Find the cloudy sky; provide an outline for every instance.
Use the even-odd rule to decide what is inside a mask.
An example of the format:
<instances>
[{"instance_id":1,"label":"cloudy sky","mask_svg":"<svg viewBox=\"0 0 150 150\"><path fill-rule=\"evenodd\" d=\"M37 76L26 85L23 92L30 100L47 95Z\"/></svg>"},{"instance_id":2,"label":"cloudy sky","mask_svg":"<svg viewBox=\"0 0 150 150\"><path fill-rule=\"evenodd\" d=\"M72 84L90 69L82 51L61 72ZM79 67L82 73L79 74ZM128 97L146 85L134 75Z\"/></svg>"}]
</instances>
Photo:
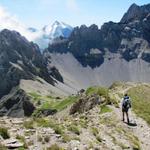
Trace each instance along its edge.
<instances>
[{"instance_id":1,"label":"cloudy sky","mask_svg":"<svg viewBox=\"0 0 150 150\"><path fill-rule=\"evenodd\" d=\"M110 21L114 21L116 22L120 20L123 15L127 10L132 3L135 3L139 5L147 4L150 0L0 0L0 27L3 26L13 26L13 28L19 26L19 28L23 28L23 26L33 27L38 28L42 28L44 25L51 24L56 20L65 22L73 26L77 26L83 24L89 25L94 23L100 26L105 22Z\"/></svg>"}]
</instances>

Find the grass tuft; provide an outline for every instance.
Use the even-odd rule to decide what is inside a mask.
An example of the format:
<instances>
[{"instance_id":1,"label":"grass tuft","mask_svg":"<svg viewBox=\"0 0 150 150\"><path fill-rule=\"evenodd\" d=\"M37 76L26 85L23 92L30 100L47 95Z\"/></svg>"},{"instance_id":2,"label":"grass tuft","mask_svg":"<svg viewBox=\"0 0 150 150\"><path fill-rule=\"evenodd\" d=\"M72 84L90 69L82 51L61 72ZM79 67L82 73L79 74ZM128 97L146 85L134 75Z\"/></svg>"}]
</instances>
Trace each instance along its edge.
<instances>
[{"instance_id":1,"label":"grass tuft","mask_svg":"<svg viewBox=\"0 0 150 150\"><path fill-rule=\"evenodd\" d=\"M106 105L101 105L100 107L101 111L100 109L100 114L112 112L112 109Z\"/></svg>"},{"instance_id":2,"label":"grass tuft","mask_svg":"<svg viewBox=\"0 0 150 150\"><path fill-rule=\"evenodd\" d=\"M23 126L27 129L34 129L34 121L32 120L28 121L24 121Z\"/></svg>"},{"instance_id":3,"label":"grass tuft","mask_svg":"<svg viewBox=\"0 0 150 150\"><path fill-rule=\"evenodd\" d=\"M64 149L59 147L57 144L55 144L51 145L48 149L47 147L47 150L64 150Z\"/></svg>"},{"instance_id":4,"label":"grass tuft","mask_svg":"<svg viewBox=\"0 0 150 150\"><path fill-rule=\"evenodd\" d=\"M80 131L78 127L74 125L70 125L68 129L70 130L68 131L71 131L76 134L79 135L80 135Z\"/></svg>"},{"instance_id":5,"label":"grass tuft","mask_svg":"<svg viewBox=\"0 0 150 150\"><path fill-rule=\"evenodd\" d=\"M150 86L142 85L135 87L130 89L128 92L129 96L131 97L132 103L132 107L135 113L140 117L147 121L148 124L150 124Z\"/></svg>"},{"instance_id":6,"label":"grass tuft","mask_svg":"<svg viewBox=\"0 0 150 150\"><path fill-rule=\"evenodd\" d=\"M4 127L0 127L0 137L1 135L3 139L7 139L10 138L8 131L8 129Z\"/></svg>"}]
</instances>

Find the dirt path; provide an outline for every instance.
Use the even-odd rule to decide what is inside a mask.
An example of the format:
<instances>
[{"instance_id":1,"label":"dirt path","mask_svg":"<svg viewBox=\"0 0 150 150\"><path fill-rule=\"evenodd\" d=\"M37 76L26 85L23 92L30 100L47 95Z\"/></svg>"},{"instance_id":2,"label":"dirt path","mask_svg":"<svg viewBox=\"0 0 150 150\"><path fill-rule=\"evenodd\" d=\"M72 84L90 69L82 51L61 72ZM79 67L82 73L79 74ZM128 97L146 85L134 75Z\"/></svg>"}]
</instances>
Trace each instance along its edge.
<instances>
[{"instance_id":1,"label":"dirt path","mask_svg":"<svg viewBox=\"0 0 150 150\"><path fill-rule=\"evenodd\" d=\"M138 137L138 138L141 143L141 150L150 150L150 126L141 118L137 117L135 113L131 110L130 109L129 113L131 124L131 125L124 124L124 127L130 129L128 130L132 131L135 136ZM122 120L121 104L121 101L120 103L120 108L113 108L118 118L118 119ZM128 91L131 87L129 88L127 88L120 91L118 91L114 93L113 93L115 97L119 100L120 100L120 98L118 94L117 93L123 94Z\"/></svg>"}]
</instances>

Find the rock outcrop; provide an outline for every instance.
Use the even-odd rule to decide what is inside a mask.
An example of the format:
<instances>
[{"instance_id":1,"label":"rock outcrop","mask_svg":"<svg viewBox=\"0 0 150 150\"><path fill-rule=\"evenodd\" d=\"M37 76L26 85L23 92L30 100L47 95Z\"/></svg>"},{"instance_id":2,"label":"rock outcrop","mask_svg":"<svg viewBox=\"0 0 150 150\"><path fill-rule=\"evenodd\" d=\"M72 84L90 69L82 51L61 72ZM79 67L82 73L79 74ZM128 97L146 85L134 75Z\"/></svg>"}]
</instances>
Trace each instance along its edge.
<instances>
[{"instance_id":1,"label":"rock outcrop","mask_svg":"<svg viewBox=\"0 0 150 150\"><path fill-rule=\"evenodd\" d=\"M10 149L14 149L19 148L24 146L24 144L20 142L18 141L20 140L12 139L8 139L3 142L3 143L6 148Z\"/></svg>"},{"instance_id":2,"label":"rock outcrop","mask_svg":"<svg viewBox=\"0 0 150 150\"><path fill-rule=\"evenodd\" d=\"M75 28L68 40L64 39L60 40L49 46L47 50L51 53L55 52L60 53L65 53L69 52L73 54L73 55L84 67L89 66L93 68L97 67L103 64L107 55L109 57L109 53L118 54L122 58L126 60L126 61L130 61L134 59L142 59L145 61L150 62L150 8L150 4L142 6L135 5L134 3L123 17L119 23L110 22L106 23L99 30L96 25L92 25L88 27L84 25Z\"/></svg>"},{"instance_id":3,"label":"rock outcrop","mask_svg":"<svg viewBox=\"0 0 150 150\"><path fill-rule=\"evenodd\" d=\"M38 76L42 78L48 82L49 83L53 85L55 84L55 80L51 78L53 77L57 79L57 76L59 77L58 80L62 80L60 81L63 82L63 80L57 69L54 69L51 65L51 69L50 67L48 72L46 64L46 60L43 57L37 45L33 43L28 41L17 32L15 31L10 31L6 29L0 32L0 84L0 98L4 95L9 93L11 89L19 84L20 79L29 79L34 80L36 76Z\"/></svg>"},{"instance_id":4,"label":"rock outcrop","mask_svg":"<svg viewBox=\"0 0 150 150\"><path fill-rule=\"evenodd\" d=\"M126 12L121 20L121 23L128 23L132 21L140 20L140 21L147 16L150 12L150 4L141 6L138 6L138 5L134 3L134 4L131 5L127 12Z\"/></svg>"},{"instance_id":5,"label":"rock outcrop","mask_svg":"<svg viewBox=\"0 0 150 150\"><path fill-rule=\"evenodd\" d=\"M0 116L5 116L5 115L13 117L18 117L31 116L32 114L35 109L34 105L31 103L30 99L23 90L16 88L14 88L9 94L3 97L2 98L0 101Z\"/></svg>"},{"instance_id":6,"label":"rock outcrop","mask_svg":"<svg viewBox=\"0 0 150 150\"><path fill-rule=\"evenodd\" d=\"M97 95L94 95L90 96L84 96L79 99L79 101L74 104L73 105L70 110L70 114L81 113L88 111L93 108L97 105L100 104L101 101L99 96Z\"/></svg>"}]
</instances>

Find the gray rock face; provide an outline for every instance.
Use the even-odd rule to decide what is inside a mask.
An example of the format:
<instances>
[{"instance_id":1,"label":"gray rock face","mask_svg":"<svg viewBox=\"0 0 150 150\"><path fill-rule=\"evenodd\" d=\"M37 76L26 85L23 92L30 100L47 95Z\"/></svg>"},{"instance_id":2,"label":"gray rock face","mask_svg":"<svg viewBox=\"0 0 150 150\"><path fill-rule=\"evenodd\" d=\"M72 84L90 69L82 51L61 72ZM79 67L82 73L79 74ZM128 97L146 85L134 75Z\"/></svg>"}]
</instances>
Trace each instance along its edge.
<instances>
[{"instance_id":1,"label":"gray rock face","mask_svg":"<svg viewBox=\"0 0 150 150\"><path fill-rule=\"evenodd\" d=\"M93 96L88 96L80 98L79 101L74 104L73 105L70 110L70 114L74 114L78 112L78 113L82 113L88 111L93 108L97 105L100 104L100 100L99 96L95 95L91 95Z\"/></svg>"},{"instance_id":2,"label":"gray rock face","mask_svg":"<svg viewBox=\"0 0 150 150\"><path fill-rule=\"evenodd\" d=\"M10 149L14 149L18 148L23 147L24 144L15 139L8 139L3 142L4 146Z\"/></svg>"},{"instance_id":3,"label":"gray rock face","mask_svg":"<svg viewBox=\"0 0 150 150\"><path fill-rule=\"evenodd\" d=\"M63 80L57 69L55 69L51 70L52 67L49 68L49 73L46 65L46 61L41 54L39 49L38 46L33 43L28 41L17 32L13 31L10 31L6 29L2 31L0 33L0 84L0 98L4 95L9 93L11 89L19 84L20 79L30 79L34 80L35 76L39 76L45 80L49 83L53 85L55 84L55 82L52 78L53 75L55 79L58 75L59 79L57 79L63 81Z\"/></svg>"},{"instance_id":4,"label":"gray rock face","mask_svg":"<svg viewBox=\"0 0 150 150\"><path fill-rule=\"evenodd\" d=\"M53 53L55 54L50 54L52 55L52 59L51 60L52 64L56 66L59 70L64 79L64 83L70 87L71 87L77 91L81 89L85 89L90 86L96 86L94 85L103 86L110 86L113 82L117 81L121 81L128 82L128 81L133 82L150 82L150 77L149 79L150 71L150 67L149 63L145 61L140 58L129 61L124 60L121 55L116 54L112 54L114 53L107 55L104 62L101 66L94 68L94 69L88 66L87 67L83 67L77 59L70 53L65 54Z\"/></svg>"},{"instance_id":5,"label":"gray rock face","mask_svg":"<svg viewBox=\"0 0 150 150\"><path fill-rule=\"evenodd\" d=\"M145 61L150 62L150 4L142 6L138 6L134 3L123 17L119 23L110 22L106 23L100 29L95 25L91 25L89 28L84 25L75 28L68 40L63 40L65 39L60 40L49 46L47 50L51 53L55 52L60 53L65 53L69 52L73 54L73 55L80 63L84 67L90 66L92 68L98 67L104 63L105 56L109 53L113 53L121 55L122 58L129 62L134 59L140 58Z\"/></svg>"},{"instance_id":6,"label":"gray rock face","mask_svg":"<svg viewBox=\"0 0 150 150\"><path fill-rule=\"evenodd\" d=\"M23 90L15 88L10 92L10 93L2 98L0 102L0 116L4 116L5 115L13 117L18 117L31 116L33 112L35 109L34 105L30 102L30 99Z\"/></svg>"},{"instance_id":7,"label":"gray rock face","mask_svg":"<svg viewBox=\"0 0 150 150\"><path fill-rule=\"evenodd\" d=\"M121 20L121 23L126 23L130 22L134 20L141 20L141 19L146 17L150 12L150 4L141 6L141 7L135 4L132 4Z\"/></svg>"},{"instance_id":8,"label":"gray rock face","mask_svg":"<svg viewBox=\"0 0 150 150\"><path fill-rule=\"evenodd\" d=\"M34 115L34 117L41 117L46 116L53 115L58 112L57 111L56 109L41 109L39 110L35 110L37 111Z\"/></svg>"}]
</instances>

